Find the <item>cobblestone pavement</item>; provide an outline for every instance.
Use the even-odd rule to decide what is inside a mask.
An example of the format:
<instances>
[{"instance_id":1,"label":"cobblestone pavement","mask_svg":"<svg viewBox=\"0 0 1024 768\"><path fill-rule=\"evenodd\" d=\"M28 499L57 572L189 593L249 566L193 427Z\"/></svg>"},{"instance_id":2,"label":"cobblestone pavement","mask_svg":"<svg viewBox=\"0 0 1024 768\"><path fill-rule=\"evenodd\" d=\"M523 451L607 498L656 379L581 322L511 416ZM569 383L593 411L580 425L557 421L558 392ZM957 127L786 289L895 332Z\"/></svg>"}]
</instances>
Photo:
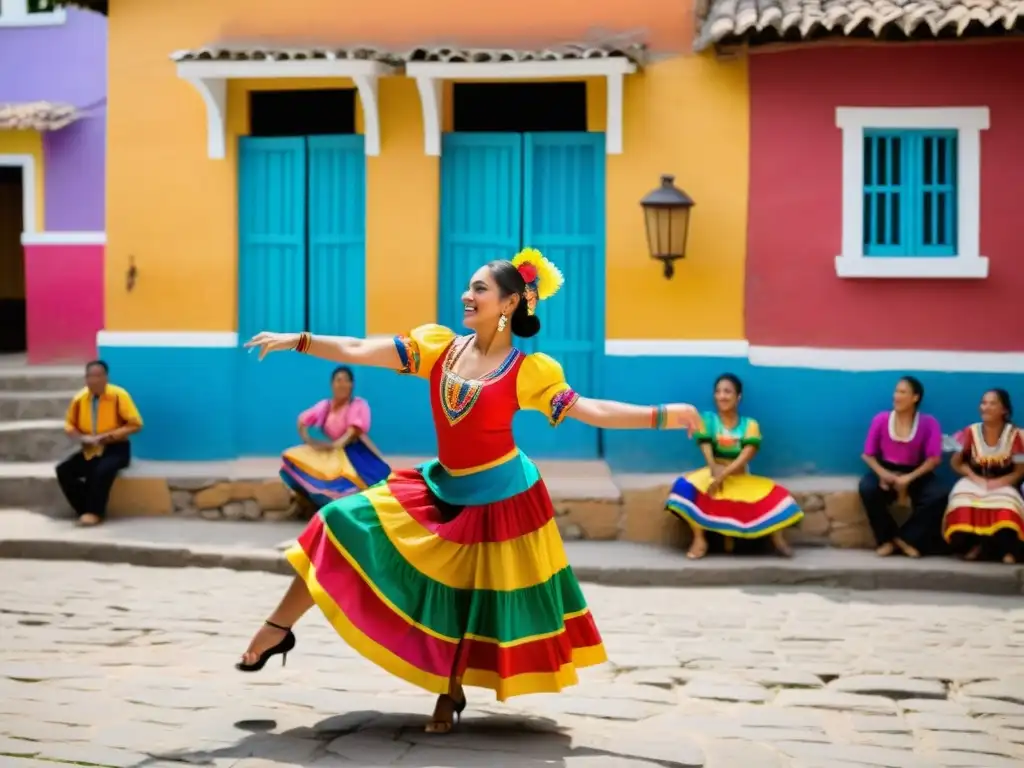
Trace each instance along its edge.
<instances>
[{"instance_id":1,"label":"cobblestone pavement","mask_svg":"<svg viewBox=\"0 0 1024 768\"><path fill-rule=\"evenodd\" d=\"M343 645L315 611L298 627L298 647L285 668L276 665L246 677L231 668L250 635L287 584L287 577L217 570L151 569L117 565L4 561L0 563L0 767L51 768L62 763L103 767L176 768L191 764L238 768L388 766L627 768L634 766L706 766L710 768L1011 768L1024 762L1024 606L1020 599L923 593L721 589L628 589L584 585L614 663L586 672L582 684L558 696L523 697L503 706L471 688L467 718L456 733L441 737L421 732L434 699L378 671Z\"/></svg>"}]
</instances>

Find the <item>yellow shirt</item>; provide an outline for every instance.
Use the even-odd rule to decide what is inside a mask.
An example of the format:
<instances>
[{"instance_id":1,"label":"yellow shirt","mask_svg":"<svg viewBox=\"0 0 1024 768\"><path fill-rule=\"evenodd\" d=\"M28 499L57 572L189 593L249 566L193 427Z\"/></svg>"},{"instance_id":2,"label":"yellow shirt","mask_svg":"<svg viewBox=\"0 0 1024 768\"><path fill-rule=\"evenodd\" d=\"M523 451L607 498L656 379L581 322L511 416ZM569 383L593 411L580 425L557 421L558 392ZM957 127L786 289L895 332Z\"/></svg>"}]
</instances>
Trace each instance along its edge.
<instances>
[{"instance_id":1,"label":"yellow shirt","mask_svg":"<svg viewBox=\"0 0 1024 768\"><path fill-rule=\"evenodd\" d=\"M66 428L87 435L103 434L128 425L141 428L143 422L137 408L128 392L123 388L108 384L103 394L94 398L88 388L83 388L71 401L66 416ZM90 459L103 453L103 445L87 445L82 447L85 458Z\"/></svg>"}]
</instances>

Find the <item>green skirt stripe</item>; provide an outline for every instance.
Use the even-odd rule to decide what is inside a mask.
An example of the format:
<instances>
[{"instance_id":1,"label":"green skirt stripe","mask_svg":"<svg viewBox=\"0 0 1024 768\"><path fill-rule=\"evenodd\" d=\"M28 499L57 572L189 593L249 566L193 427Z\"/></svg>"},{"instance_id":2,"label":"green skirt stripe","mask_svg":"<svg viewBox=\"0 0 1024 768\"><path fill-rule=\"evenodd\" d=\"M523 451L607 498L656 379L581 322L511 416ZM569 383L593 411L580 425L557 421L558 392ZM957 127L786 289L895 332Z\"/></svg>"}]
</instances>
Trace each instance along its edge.
<instances>
[{"instance_id":1,"label":"green skirt stripe","mask_svg":"<svg viewBox=\"0 0 1024 768\"><path fill-rule=\"evenodd\" d=\"M470 634L506 643L562 629L565 615L585 609L586 603L570 566L561 570L545 583L513 591L455 589L426 577L400 555L381 526L373 506L362 493L336 500L319 512L326 527L379 591L406 616L444 637L457 638Z\"/></svg>"}]
</instances>

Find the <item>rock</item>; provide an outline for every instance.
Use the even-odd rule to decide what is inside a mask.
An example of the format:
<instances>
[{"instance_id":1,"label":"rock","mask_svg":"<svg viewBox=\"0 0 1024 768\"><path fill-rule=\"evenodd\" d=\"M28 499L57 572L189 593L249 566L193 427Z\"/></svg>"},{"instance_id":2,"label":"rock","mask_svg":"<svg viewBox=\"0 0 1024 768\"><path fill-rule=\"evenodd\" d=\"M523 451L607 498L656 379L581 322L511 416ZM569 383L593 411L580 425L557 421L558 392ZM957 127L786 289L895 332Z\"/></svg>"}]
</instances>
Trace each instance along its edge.
<instances>
[{"instance_id":1,"label":"rock","mask_svg":"<svg viewBox=\"0 0 1024 768\"><path fill-rule=\"evenodd\" d=\"M788 689L779 692L774 702L775 706L786 707L813 707L813 708L882 714L897 713L897 707L892 700L882 697L861 695L823 689Z\"/></svg>"},{"instance_id":2,"label":"rock","mask_svg":"<svg viewBox=\"0 0 1024 768\"><path fill-rule=\"evenodd\" d=\"M807 494L802 502L801 507L805 514L810 513L821 512L825 510L826 503L824 497L820 494Z\"/></svg>"},{"instance_id":3,"label":"rock","mask_svg":"<svg viewBox=\"0 0 1024 768\"><path fill-rule=\"evenodd\" d=\"M799 670L750 670L743 675L753 682L766 687L799 688L821 688L824 684L818 676L811 673Z\"/></svg>"},{"instance_id":4,"label":"rock","mask_svg":"<svg viewBox=\"0 0 1024 768\"><path fill-rule=\"evenodd\" d=\"M171 490L171 496L172 502L175 512L180 512L193 506L192 503L192 498L193 494L191 492L182 490Z\"/></svg>"},{"instance_id":5,"label":"rock","mask_svg":"<svg viewBox=\"0 0 1024 768\"><path fill-rule=\"evenodd\" d=\"M988 730L977 721L966 715L952 715L927 712L910 712L905 715L908 724L914 728L922 730L943 731L962 733L984 733Z\"/></svg>"},{"instance_id":6,"label":"rock","mask_svg":"<svg viewBox=\"0 0 1024 768\"><path fill-rule=\"evenodd\" d=\"M805 511L804 516L798 526L799 530L805 535L809 537L823 537L827 535L831 528L831 522L823 509L818 511L810 512Z\"/></svg>"},{"instance_id":7,"label":"rock","mask_svg":"<svg viewBox=\"0 0 1024 768\"><path fill-rule=\"evenodd\" d=\"M215 485L218 481L213 478L169 478L167 482L172 491L177 490L195 492Z\"/></svg>"},{"instance_id":8,"label":"rock","mask_svg":"<svg viewBox=\"0 0 1024 768\"><path fill-rule=\"evenodd\" d=\"M937 751L942 752L952 750L1005 757L1015 757L1015 750L1011 745L1003 742L988 734L938 731L928 733L926 744Z\"/></svg>"},{"instance_id":9,"label":"rock","mask_svg":"<svg viewBox=\"0 0 1024 768\"><path fill-rule=\"evenodd\" d=\"M921 712L951 715L966 715L967 711L965 707L958 703L950 700L928 699L905 699L898 702L900 708L906 712Z\"/></svg>"},{"instance_id":10,"label":"rock","mask_svg":"<svg viewBox=\"0 0 1024 768\"><path fill-rule=\"evenodd\" d=\"M862 526L867 525L867 519L860 500L858 492L854 491L829 493L825 500L824 508L827 516L833 524L851 526Z\"/></svg>"},{"instance_id":11,"label":"rock","mask_svg":"<svg viewBox=\"0 0 1024 768\"><path fill-rule=\"evenodd\" d=\"M998 715L1024 715L1024 705L996 699L962 697L957 699L971 715L981 715L985 716Z\"/></svg>"},{"instance_id":12,"label":"rock","mask_svg":"<svg viewBox=\"0 0 1024 768\"><path fill-rule=\"evenodd\" d=\"M243 502L230 502L223 505L222 509L224 518L228 520L240 520L245 518L245 506Z\"/></svg>"},{"instance_id":13,"label":"rock","mask_svg":"<svg viewBox=\"0 0 1024 768\"><path fill-rule=\"evenodd\" d=\"M570 541L579 540L583 539L583 530L579 525L571 523L564 523L559 519L559 531L563 540Z\"/></svg>"},{"instance_id":14,"label":"rock","mask_svg":"<svg viewBox=\"0 0 1024 768\"><path fill-rule=\"evenodd\" d=\"M681 669L677 667L638 669L625 672L619 675L615 679L616 684L621 683L650 686L668 690L676 686L681 680Z\"/></svg>"},{"instance_id":15,"label":"rock","mask_svg":"<svg viewBox=\"0 0 1024 768\"><path fill-rule=\"evenodd\" d=\"M231 484L222 482L211 487L205 488L194 494L193 503L199 510L222 508L232 499L232 492Z\"/></svg>"},{"instance_id":16,"label":"rock","mask_svg":"<svg viewBox=\"0 0 1024 768\"><path fill-rule=\"evenodd\" d=\"M771 694L763 688L755 684L746 685L728 684L720 684L712 681L700 680L694 680L684 685L680 690L680 694L693 698L735 702L760 703L766 702L771 698Z\"/></svg>"},{"instance_id":17,"label":"rock","mask_svg":"<svg viewBox=\"0 0 1024 768\"><path fill-rule=\"evenodd\" d=\"M203 519L210 520L217 520L223 518L222 510L218 508L211 508L209 509L200 509L199 514Z\"/></svg>"},{"instance_id":18,"label":"rock","mask_svg":"<svg viewBox=\"0 0 1024 768\"><path fill-rule=\"evenodd\" d=\"M259 502L254 499L248 499L242 502L243 508L243 518L249 520L257 520L261 519L263 515L263 511Z\"/></svg>"},{"instance_id":19,"label":"rock","mask_svg":"<svg viewBox=\"0 0 1024 768\"><path fill-rule=\"evenodd\" d=\"M613 540L619 537L622 514L622 506L619 502L599 501L571 501L566 503L568 513L565 518L569 523L579 526L582 532L582 538L589 540Z\"/></svg>"},{"instance_id":20,"label":"rock","mask_svg":"<svg viewBox=\"0 0 1024 768\"><path fill-rule=\"evenodd\" d=\"M851 726L858 732L880 734L903 734L910 733L911 729L901 718L895 715L891 716L860 715L853 714L849 716Z\"/></svg>"},{"instance_id":21,"label":"rock","mask_svg":"<svg viewBox=\"0 0 1024 768\"><path fill-rule=\"evenodd\" d=\"M774 745L782 752L791 757L806 760L817 760L823 765L836 765L843 761L882 768L933 768L934 762L908 751L867 745L833 744L822 744L807 742L780 742Z\"/></svg>"},{"instance_id":22,"label":"rock","mask_svg":"<svg viewBox=\"0 0 1024 768\"><path fill-rule=\"evenodd\" d=\"M280 480L274 480L261 483L256 483L252 485L253 498L262 510L285 509L291 505L291 492Z\"/></svg>"},{"instance_id":23,"label":"rock","mask_svg":"<svg viewBox=\"0 0 1024 768\"><path fill-rule=\"evenodd\" d=\"M667 545L673 547L684 547L688 545L690 538L689 528L679 519L665 511L665 503L669 493L669 486L639 489L623 489L622 494L623 500L622 539L632 542Z\"/></svg>"},{"instance_id":24,"label":"rock","mask_svg":"<svg viewBox=\"0 0 1024 768\"><path fill-rule=\"evenodd\" d=\"M938 681L917 679L909 677L880 675L856 675L858 676L841 677L829 683L827 687L833 690L854 693L883 696L894 699L923 699L927 698L946 699L946 690L944 685Z\"/></svg>"},{"instance_id":25,"label":"rock","mask_svg":"<svg viewBox=\"0 0 1024 768\"><path fill-rule=\"evenodd\" d=\"M1024 678L1016 677L1008 677L998 680L990 680L966 684L962 689L962 694L974 697L999 700L1016 704L1024 705Z\"/></svg>"}]
</instances>

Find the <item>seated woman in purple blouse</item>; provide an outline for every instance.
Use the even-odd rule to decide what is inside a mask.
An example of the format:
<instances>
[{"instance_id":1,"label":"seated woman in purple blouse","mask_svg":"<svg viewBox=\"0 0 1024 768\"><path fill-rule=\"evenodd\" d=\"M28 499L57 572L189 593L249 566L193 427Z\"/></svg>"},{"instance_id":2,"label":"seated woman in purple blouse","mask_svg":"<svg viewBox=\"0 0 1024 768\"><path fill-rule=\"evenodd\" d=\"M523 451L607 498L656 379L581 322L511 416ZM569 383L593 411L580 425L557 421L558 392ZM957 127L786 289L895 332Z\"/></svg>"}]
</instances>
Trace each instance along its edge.
<instances>
[{"instance_id":1,"label":"seated woman in purple blouse","mask_svg":"<svg viewBox=\"0 0 1024 768\"><path fill-rule=\"evenodd\" d=\"M921 381L911 376L904 376L898 381L893 397L893 409L876 415L870 425L862 457L871 470L860 480L859 493L878 546L878 556L890 556L898 550L909 557L918 557L922 554L936 554L943 550L941 538L941 523L950 489L933 472L941 461L943 448L941 430L936 418L918 411L925 392ZM906 495L910 498L913 513L901 528L888 510L896 498Z\"/></svg>"}]
</instances>

